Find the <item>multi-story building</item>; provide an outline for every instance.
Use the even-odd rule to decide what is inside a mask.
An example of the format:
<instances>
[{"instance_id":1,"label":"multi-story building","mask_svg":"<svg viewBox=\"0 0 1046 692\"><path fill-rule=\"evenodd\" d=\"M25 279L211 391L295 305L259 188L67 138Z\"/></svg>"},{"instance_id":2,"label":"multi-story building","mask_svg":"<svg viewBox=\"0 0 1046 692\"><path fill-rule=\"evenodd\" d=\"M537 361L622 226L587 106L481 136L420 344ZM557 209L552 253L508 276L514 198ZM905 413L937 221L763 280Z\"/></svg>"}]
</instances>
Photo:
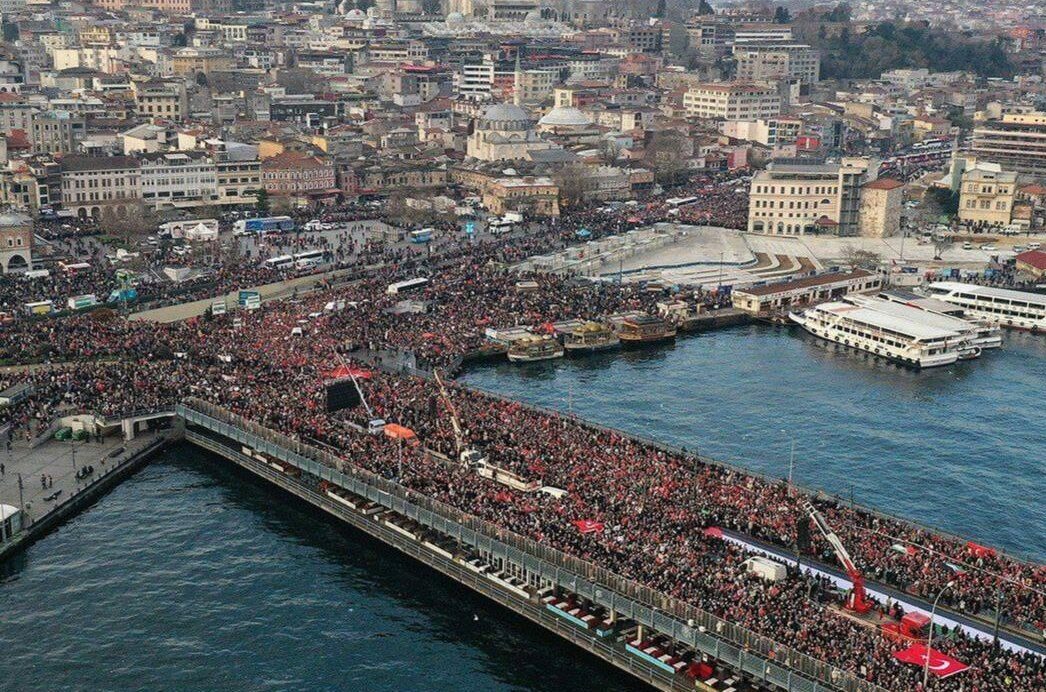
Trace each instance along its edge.
<instances>
[{"instance_id":1,"label":"multi-story building","mask_svg":"<svg viewBox=\"0 0 1046 692\"><path fill-rule=\"evenodd\" d=\"M199 73L206 75L214 71L228 71L234 69L236 63L228 52L218 48L195 48L188 47L179 49L173 54L171 62L173 74L180 76Z\"/></svg>"},{"instance_id":2,"label":"multi-story building","mask_svg":"<svg viewBox=\"0 0 1046 692\"><path fill-rule=\"evenodd\" d=\"M819 81L820 55L818 50L806 44L792 43L753 43L734 44L733 53L736 63L736 78L740 80L753 81L773 81L789 79L797 80L803 84L814 84Z\"/></svg>"},{"instance_id":3,"label":"multi-story building","mask_svg":"<svg viewBox=\"0 0 1046 692\"><path fill-rule=\"evenodd\" d=\"M218 196L218 204L226 205L252 204L256 201L258 191L262 189L261 174L261 163L256 157L252 158L240 157L224 153L219 155L215 165Z\"/></svg>"},{"instance_id":4,"label":"multi-story building","mask_svg":"<svg viewBox=\"0 0 1046 692\"><path fill-rule=\"evenodd\" d=\"M972 153L978 160L999 164L1004 170L1033 175L1041 177L1046 176L1046 111L1017 114L1004 114L1001 120L985 122L975 127L973 133Z\"/></svg>"},{"instance_id":5,"label":"multi-story building","mask_svg":"<svg viewBox=\"0 0 1046 692\"><path fill-rule=\"evenodd\" d=\"M132 89L138 114L140 117L163 120L180 121L189 113L188 100L185 84L179 80L152 80L147 82L132 82Z\"/></svg>"},{"instance_id":6,"label":"multi-story building","mask_svg":"<svg viewBox=\"0 0 1046 692\"><path fill-rule=\"evenodd\" d=\"M86 122L84 118L75 116L63 111L50 111L45 113L37 113L32 116L28 134L33 148L33 153L60 154L75 151L77 144L83 139L86 129Z\"/></svg>"},{"instance_id":7,"label":"multi-story building","mask_svg":"<svg viewBox=\"0 0 1046 692\"><path fill-rule=\"evenodd\" d=\"M91 217L101 220L128 219L136 213L140 200L140 165L136 158L127 156L92 157L79 156L65 156L62 160L62 188L61 200L63 209L73 211L82 218Z\"/></svg>"},{"instance_id":8,"label":"multi-story building","mask_svg":"<svg viewBox=\"0 0 1046 692\"><path fill-rule=\"evenodd\" d=\"M9 211L0 214L0 265L4 273L20 272L32 269L32 256L34 235L32 219L24 214Z\"/></svg>"},{"instance_id":9,"label":"multi-story building","mask_svg":"<svg viewBox=\"0 0 1046 692\"><path fill-rule=\"evenodd\" d=\"M878 168L878 164L868 159L846 158L839 164L789 163L773 163L754 177L751 185L748 227L748 232L778 235L800 235L817 232L832 233L842 236L857 236L860 230L860 214L862 191L867 180Z\"/></svg>"},{"instance_id":10,"label":"multi-story building","mask_svg":"<svg viewBox=\"0 0 1046 692\"><path fill-rule=\"evenodd\" d=\"M780 97L776 88L767 85L742 82L700 84L684 93L683 103L687 116L723 120L749 120L768 119L780 114Z\"/></svg>"},{"instance_id":11,"label":"multi-story building","mask_svg":"<svg viewBox=\"0 0 1046 692\"><path fill-rule=\"evenodd\" d=\"M723 134L733 138L754 142L772 147L794 144L803 132L803 121L799 118L778 117L767 120L743 121L724 121L721 125L720 130Z\"/></svg>"},{"instance_id":12,"label":"multi-story building","mask_svg":"<svg viewBox=\"0 0 1046 692\"><path fill-rule=\"evenodd\" d=\"M165 152L140 155L140 179L142 204L154 209L183 208L217 204L219 198L215 163L205 152Z\"/></svg>"},{"instance_id":13,"label":"multi-story building","mask_svg":"<svg viewBox=\"0 0 1046 692\"><path fill-rule=\"evenodd\" d=\"M550 177L525 177L494 178L486 188L483 197L484 206L493 214L503 214L507 211L518 211L537 216L559 216L558 198L560 189Z\"/></svg>"},{"instance_id":14,"label":"multi-story building","mask_svg":"<svg viewBox=\"0 0 1046 692\"><path fill-rule=\"evenodd\" d=\"M32 117L38 111L35 107L27 103L18 102L0 103L0 128L4 132L8 133L14 130L21 130L28 133L31 127Z\"/></svg>"},{"instance_id":15,"label":"multi-story building","mask_svg":"<svg viewBox=\"0 0 1046 692\"><path fill-rule=\"evenodd\" d=\"M961 180L959 210L959 218L963 223L996 226L1004 226L1010 224L1017 193L1017 173L999 170L996 166L985 166L981 164L964 172Z\"/></svg>"},{"instance_id":16,"label":"multi-story building","mask_svg":"<svg viewBox=\"0 0 1046 692\"><path fill-rule=\"evenodd\" d=\"M270 195L308 200L326 197L337 193L334 167L328 160L303 153L288 150L275 156L265 159L261 164L262 185Z\"/></svg>"}]
</instances>

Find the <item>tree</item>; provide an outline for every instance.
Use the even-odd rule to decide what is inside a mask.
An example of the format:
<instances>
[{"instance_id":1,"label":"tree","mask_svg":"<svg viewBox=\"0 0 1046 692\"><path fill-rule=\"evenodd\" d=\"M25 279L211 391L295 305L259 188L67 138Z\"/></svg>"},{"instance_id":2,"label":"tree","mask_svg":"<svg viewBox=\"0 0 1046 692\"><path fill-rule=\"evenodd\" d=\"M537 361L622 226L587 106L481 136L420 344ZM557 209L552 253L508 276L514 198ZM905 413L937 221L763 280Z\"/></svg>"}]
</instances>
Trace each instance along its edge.
<instances>
[{"instance_id":1,"label":"tree","mask_svg":"<svg viewBox=\"0 0 1046 692\"><path fill-rule=\"evenodd\" d=\"M555 180L558 187L560 204L562 208L571 208L583 205L587 197L595 186L595 182L588 167L583 164L570 164L562 168L555 176Z\"/></svg>"},{"instance_id":2,"label":"tree","mask_svg":"<svg viewBox=\"0 0 1046 692\"><path fill-rule=\"evenodd\" d=\"M652 16L658 18L664 18L666 9L666 0L658 0L658 1Z\"/></svg>"},{"instance_id":3,"label":"tree","mask_svg":"<svg viewBox=\"0 0 1046 692\"><path fill-rule=\"evenodd\" d=\"M783 6L777 6L774 13L774 23L781 24L787 24L791 22L791 15L789 10Z\"/></svg>"},{"instance_id":4,"label":"tree","mask_svg":"<svg viewBox=\"0 0 1046 692\"><path fill-rule=\"evenodd\" d=\"M712 7L707 0L700 0L698 11L698 15L704 16L705 15L714 15L715 11Z\"/></svg>"},{"instance_id":5,"label":"tree","mask_svg":"<svg viewBox=\"0 0 1046 692\"><path fill-rule=\"evenodd\" d=\"M644 163L652 169L658 182L662 184L676 184L686 169L687 152L692 149L692 144L685 135L677 130L658 130L653 136L644 154Z\"/></svg>"},{"instance_id":6,"label":"tree","mask_svg":"<svg viewBox=\"0 0 1046 692\"><path fill-rule=\"evenodd\" d=\"M841 255L842 260L853 270L860 269L875 269L880 265L882 258L878 253L851 245L847 245L842 248Z\"/></svg>"},{"instance_id":7,"label":"tree","mask_svg":"<svg viewBox=\"0 0 1046 692\"><path fill-rule=\"evenodd\" d=\"M622 148L618 140L611 137L607 137L600 143L600 157L603 162L608 165L614 164L617 160L621 153Z\"/></svg>"},{"instance_id":8,"label":"tree","mask_svg":"<svg viewBox=\"0 0 1046 692\"><path fill-rule=\"evenodd\" d=\"M668 48L669 54L678 59L686 57L689 46L689 36L684 25L678 22L674 22L669 26L668 37Z\"/></svg>"},{"instance_id":9,"label":"tree","mask_svg":"<svg viewBox=\"0 0 1046 692\"><path fill-rule=\"evenodd\" d=\"M268 215L271 206L268 191L264 188L260 188L256 194L256 200L255 207L257 212L263 215Z\"/></svg>"}]
</instances>

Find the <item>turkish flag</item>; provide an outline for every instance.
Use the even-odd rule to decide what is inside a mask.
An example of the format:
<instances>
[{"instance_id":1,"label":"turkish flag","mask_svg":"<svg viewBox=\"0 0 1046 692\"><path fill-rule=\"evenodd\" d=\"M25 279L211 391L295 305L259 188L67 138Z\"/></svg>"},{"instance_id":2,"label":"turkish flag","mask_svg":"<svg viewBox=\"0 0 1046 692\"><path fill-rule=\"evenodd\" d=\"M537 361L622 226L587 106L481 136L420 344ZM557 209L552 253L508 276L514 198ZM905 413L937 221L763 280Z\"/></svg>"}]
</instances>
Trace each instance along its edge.
<instances>
[{"instance_id":1,"label":"turkish flag","mask_svg":"<svg viewBox=\"0 0 1046 692\"><path fill-rule=\"evenodd\" d=\"M582 534L603 532L604 524L601 522L593 520L577 520L573 522Z\"/></svg>"},{"instance_id":2,"label":"turkish flag","mask_svg":"<svg viewBox=\"0 0 1046 692\"><path fill-rule=\"evenodd\" d=\"M968 670L968 665L932 648L929 651L929 670L936 676L943 678ZM900 661L922 667L926 665L927 647L922 644L915 644L907 649L894 653L895 657Z\"/></svg>"}]
</instances>

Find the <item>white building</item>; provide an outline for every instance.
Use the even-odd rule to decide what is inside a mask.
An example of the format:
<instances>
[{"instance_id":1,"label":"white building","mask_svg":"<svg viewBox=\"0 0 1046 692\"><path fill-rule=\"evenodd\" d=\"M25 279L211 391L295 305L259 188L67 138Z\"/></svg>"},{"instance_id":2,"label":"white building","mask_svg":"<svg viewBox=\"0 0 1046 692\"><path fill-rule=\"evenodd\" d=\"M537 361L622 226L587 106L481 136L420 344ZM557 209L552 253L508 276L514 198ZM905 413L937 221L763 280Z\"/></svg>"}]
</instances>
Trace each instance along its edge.
<instances>
[{"instance_id":1,"label":"white building","mask_svg":"<svg viewBox=\"0 0 1046 692\"><path fill-rule=\"evenodd\" d=\"M216 166L213 160L203 152L174 152L170 153L148 154L141 156L141 196L144 204L155 209L192 207L215 204L219 198Z\"/></svg>"},{"instance_id":2,"label":"white building","mask_svg":"<svg viewBox=\"0 0 1046 692\"><path fill-rule=\"evenodd\" d=\"M687 116L723 120L755 120L772 118L780 113L780 97L777 89L769 85L741 82L701 84L685 92L683 102Z\"/></svg>"},{"instance_id":3,"label":"white building","mask_svg":"<svg viewBox=\"0 0 1046 692\"><path fill-rule=\"evenodd\" d=\"M767 169L759 172L753 179L750 194L748 232L778 235L801 235L818 231L845 236L859 235L862 193L864 184L874 177L879 164L869 159L848 158L839 164L770 164Z\"/></svg>"}]
</instances>

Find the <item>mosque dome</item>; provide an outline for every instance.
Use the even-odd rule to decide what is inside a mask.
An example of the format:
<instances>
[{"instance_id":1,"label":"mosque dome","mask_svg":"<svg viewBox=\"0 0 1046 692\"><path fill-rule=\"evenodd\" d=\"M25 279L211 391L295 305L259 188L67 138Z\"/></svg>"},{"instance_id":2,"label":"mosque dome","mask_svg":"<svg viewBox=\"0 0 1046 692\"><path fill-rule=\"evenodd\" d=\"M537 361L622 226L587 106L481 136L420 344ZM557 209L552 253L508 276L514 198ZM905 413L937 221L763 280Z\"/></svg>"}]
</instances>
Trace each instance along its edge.
<instances>
[{"instance_id":1,"label":"mosque dome","mask_svg":"<svg viewBox=\"0 0 1046 692\"><path fill-rule=\"evenodd\" d=\"M590 125L592 121L583 112L576 108L572 107L555 107L539 120L538 125L548 127L582 127Z\"/></svg>"},{"instance_id":2,"label":"mosque dome","mask_svg":"<svg viewBox=\"0 0 1046 692\"><path fill-rule=\"evenodd\" d=\"M459 12L451 12L446 16L445 20L445 24L450 25L459 26L465 23L465 18L463 14Z\"/></svg>"},{"instance_id":3,"label":"mosque dome","mask_svg":"<svg viewBox=\"0 0 1046 692\"><path fill-rule=\"evenodd\" d=\"M520 131L529 129L532 123L530 116L522 107L508 103L499 103L488 106L481 115L479 124L482 129L508 131Z\"/></svg>"},{"instance_id":4,"label":"mosque dome","mask_svg":"<svg viewBox=\"0 0 1046 692\"><path fill-rule=\"evenodd\" d=\"M536 24L542 22L542 18L540 12L536 10L532 10L526 14L524 18L524 23L529 24Z\"/></svg>"}]
</instances>

